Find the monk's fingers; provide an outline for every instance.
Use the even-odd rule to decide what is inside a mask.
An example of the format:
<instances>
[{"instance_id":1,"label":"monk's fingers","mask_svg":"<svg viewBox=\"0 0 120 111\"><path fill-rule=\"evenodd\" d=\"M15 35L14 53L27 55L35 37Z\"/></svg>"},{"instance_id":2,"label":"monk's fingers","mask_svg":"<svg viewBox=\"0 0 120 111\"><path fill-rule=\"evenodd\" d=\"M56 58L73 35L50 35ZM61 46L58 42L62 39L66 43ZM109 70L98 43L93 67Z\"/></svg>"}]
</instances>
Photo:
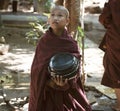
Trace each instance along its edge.
<instances>
[{"instance_id":1,"label":"monk's fingers","mask_svg":"<svg viewBox=\"0 0 120 111\"><path fill-rule=\"evenodd\" d=\"M66 78L64 81L65 85L66 84L68 83L68 79Z\"/></svg>"},{"instance_id":2,"label":"monk's fingers","mask_svg":"<svg viewBox=\"0 0 120 111\"><path fill-rule=\"evenodd\" d=\"M61 76L57 76L57 81L60 86L63 82L63 77Z\"/></svg>"},{"instance_id":3,"label":"monk's fingers","mask_svg":"<svg viewBox=\"0 0 120 111\"><path fill-rule=\"evenodd\" d=\"M52 79L56 84L60 84L58 83L60 82L59 75L54 75L52 78Z\"/></svg>"},{"instance_id":4,"label":"monk's fingers","mask_svg":"<svg viewBox=\"0 0 120 111\"><path fill-rule=\"evenodd\" d=\"M68 83L68 79L63 79L63 77L60 77L60 84L59 82L60 86L63 86Z\"/></svg>"},{"instance_id":5,"label":"monk's fingers","mask_svg":"<svg viewBox=\"0 0 120 111\"><path fill-rule=\"evenodd\" d=\"M63 77L61 76L59 76L59 81L62 82L63 82Z\"/></svg>"},{"instance_id":6,"label":"monk's fingers","mask_svg":"<svg viewBox=\"0 0 120 111\"><path fill-rule=\"evenodd\" d=\"M56 78L55 74L54 77L53 75L51 79L55 82L57 81Z\"/></svg>"},{"instance_id":7,"label":"monk's fingers","mask_svg":"<svg viewBox=\"0 0 120 111\"><path fill-rule=\"evenodd\" d=\"M55 75L57 81L59 81L60 77L59 75Z\"/></svg>"},{"instance_id":8,"label":"monk's fingers","mask_svg":"<svg viewBox=\"0 0 120 111\"><path fill-rule=\"evenodd\" d=\"M66 83L67 85L68 79L64 79L63 81L63 77L58 75L56 75L52 77L52 79L56 84L60 86L64 86Z\"/></svg>"}]
</instances>

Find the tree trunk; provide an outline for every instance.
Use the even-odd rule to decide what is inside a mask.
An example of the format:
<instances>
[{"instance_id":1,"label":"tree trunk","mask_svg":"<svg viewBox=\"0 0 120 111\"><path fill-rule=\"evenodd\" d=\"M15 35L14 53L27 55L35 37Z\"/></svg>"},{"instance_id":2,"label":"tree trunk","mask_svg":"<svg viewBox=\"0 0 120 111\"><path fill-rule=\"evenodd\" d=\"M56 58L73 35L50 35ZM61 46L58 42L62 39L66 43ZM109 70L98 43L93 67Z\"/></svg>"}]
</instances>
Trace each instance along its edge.
<instances>
[{"instance_id":1,"label":"tree trunk","mask_svg":"<svg viewBox=\"0 0 120 111\"><path fill-rule=\"evenodd\" d=\"M18 0L13 0L12 3L12 10L13 12L17 12Z\"/></svg>"},{"instance_id":2,"label":"tree trunk","mask_svg":"<svg viewBox=\"0 0 120 111\"><path fill-rule=\"evenodd\" d=\"M74 38L77 31L77 28L79 24L80 12L80 0L69 0L71 1L67 0L66 0L65 5L65 7L69 10L70 14L70 22L68 26L69 33L70 32L73 36Z\"/></svg>"},{"instance_id":3,"label":"tree trunk","mask_svg":"<svg viewBox=\"0 0 120 111\"><path fill-rule=\"evenodd\" d=\"M34 12L39 12L39 1L37 0L33 0L33 2Z\"/></svg>"},{"instance_id":4,"label":"tree trunk","mask_svg":"<svg viewBox=\"0 0 120 111\"><path fill-rule=\"evenodd\" d=\"M55 4L58 5L64 5L64 0L55 0Z\"/></svg>"}]
</instances>

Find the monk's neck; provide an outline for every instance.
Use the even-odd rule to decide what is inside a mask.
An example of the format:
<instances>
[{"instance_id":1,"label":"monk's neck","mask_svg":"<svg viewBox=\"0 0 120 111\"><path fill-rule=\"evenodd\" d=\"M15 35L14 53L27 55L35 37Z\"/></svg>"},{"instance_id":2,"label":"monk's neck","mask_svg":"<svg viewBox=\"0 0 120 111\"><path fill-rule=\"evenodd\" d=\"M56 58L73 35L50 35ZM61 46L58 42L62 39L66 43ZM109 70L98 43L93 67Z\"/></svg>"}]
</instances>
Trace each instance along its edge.
<instances>
[{"instance_id":1,"label":"monk's neck","mask_svg":"<svg viewBox=\"0 0 120 111\"><path fill-rule=\"evenodd\" d=\"M53 30L53 33L58 36L61 36L63 34L64 30L65 29L61 30Z\"/></svg>"}]
</instances>

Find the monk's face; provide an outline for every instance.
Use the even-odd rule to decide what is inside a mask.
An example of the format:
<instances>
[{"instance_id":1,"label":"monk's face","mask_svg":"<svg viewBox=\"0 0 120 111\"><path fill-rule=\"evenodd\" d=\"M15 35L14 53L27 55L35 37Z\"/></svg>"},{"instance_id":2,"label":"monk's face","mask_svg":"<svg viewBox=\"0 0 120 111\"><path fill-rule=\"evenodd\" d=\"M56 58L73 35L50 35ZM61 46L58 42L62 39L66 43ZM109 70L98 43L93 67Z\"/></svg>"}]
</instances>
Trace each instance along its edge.
<instances>
[{"instance_id":1,"label":"monk's face","mask_svg":"<svg viewBox=\"0 0 120 111\"><path fill-rule=\"evenodd\" d=\"M56 31L56 29L60 30L64 29L64 27L68 24L69 20L64 10L57 9L53 9L55 10L52 10L50 15L49 22L50 25L53 30L55 29Z\"/></svg>"}]
</instances>

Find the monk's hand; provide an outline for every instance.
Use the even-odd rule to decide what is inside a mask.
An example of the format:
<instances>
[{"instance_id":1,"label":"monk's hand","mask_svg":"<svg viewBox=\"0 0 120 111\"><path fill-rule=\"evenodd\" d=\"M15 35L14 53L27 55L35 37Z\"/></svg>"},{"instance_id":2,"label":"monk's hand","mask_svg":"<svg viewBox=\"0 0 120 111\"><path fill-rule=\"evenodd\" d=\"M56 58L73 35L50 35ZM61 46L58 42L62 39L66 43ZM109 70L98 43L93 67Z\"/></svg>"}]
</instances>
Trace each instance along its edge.
<instances>
[{"instance_id":1,"label":"monk's hand","mask_svg":"<svg viewBox=\"0 0 120 111\"><path fill-rule=\"evenodd\" d=\"M57 84L55 85L62 86L63 86L67 84L68 83L68 79L63 79L63 77L58 75L54 76L53 75L52 80Z\"/></svg>"},{"instance_id":2,"label":"monk's hand","mask_svg":"<svg viewBox=\"0 0 120 111\"><path fill-rule=\"evenodd\" d=\"M103 45L103 48L106 49L107 48L106 45Z\"/></svg>"}]
</instances>

